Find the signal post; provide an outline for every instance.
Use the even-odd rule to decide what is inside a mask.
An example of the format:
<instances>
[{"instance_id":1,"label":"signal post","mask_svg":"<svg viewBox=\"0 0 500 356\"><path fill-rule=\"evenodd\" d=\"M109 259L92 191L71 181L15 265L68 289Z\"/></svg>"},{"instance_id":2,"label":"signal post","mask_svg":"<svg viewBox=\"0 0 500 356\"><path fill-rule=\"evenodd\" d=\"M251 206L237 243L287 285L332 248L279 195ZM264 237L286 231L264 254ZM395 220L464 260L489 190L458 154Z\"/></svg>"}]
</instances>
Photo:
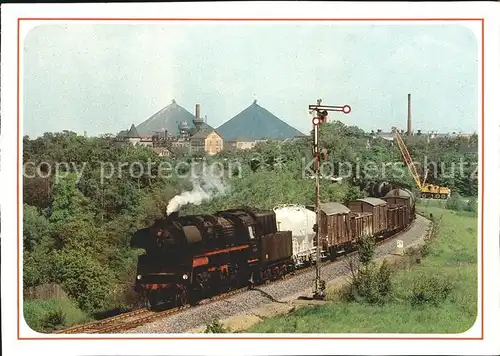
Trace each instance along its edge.
<instances>
[{"instance_id":1,"label":"signal post","mask_svg":"<svg viewBox=\"0 0 500 356\"><path fill-rule=\"evenodd\" d=\"M349 105L339 106L331 106L321 105L322 100L318 99L316 105L309 105L309 110L311 114L316 113L312 121L313 125L314 137L315 172L316 177L315 182L316 182L315 199L316 223L316 243L317 247L316 252L316 276L314 286L314 292L313 299L322 300L325 298L325 290L326 286L325 281L321 280L320 272L321 256L320 231L320 171L319 167L320 159L318 137L319 126L323 123L327 122L328 111L341 112L348 115L351 111L351 107Z\"/></svg>"}]
</instances>

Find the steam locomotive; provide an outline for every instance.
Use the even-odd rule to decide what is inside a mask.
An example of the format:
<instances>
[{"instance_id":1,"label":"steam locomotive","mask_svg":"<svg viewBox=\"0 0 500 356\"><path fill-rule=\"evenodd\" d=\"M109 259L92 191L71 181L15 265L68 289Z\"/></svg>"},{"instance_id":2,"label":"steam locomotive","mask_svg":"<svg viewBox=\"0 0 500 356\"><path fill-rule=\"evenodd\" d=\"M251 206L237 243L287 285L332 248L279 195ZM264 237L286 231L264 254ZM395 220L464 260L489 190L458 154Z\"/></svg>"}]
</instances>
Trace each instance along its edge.
<instances>
[{"instance_id":1,"label":"steam locomotive","mask_svg":"<svg viewBox=\"0 0 500 356\"><path fill-rule=\"evenodd\" d=\"M297 205L280 205L269 211L260 211L248 208L225 210L212 215L179 216L177 212L155 222L152 226L136 231L131 240L131 247L145 249L145 254L139 256L134 290L144 295L152 307L166 301L178 306L195 303L201 299L224 292L236 287L261 284L281 277L315 261L317 249L315 239L316 229L319 229L321 259L331 259L353 247L360 237L384 238L404 229L415 219L414 198L411 192L396 189L389 191L384 198L363 198L344 204L336 203L320 204L320 226L316 226L316 214L313 207Z\"/></svg>"}]
</instances>

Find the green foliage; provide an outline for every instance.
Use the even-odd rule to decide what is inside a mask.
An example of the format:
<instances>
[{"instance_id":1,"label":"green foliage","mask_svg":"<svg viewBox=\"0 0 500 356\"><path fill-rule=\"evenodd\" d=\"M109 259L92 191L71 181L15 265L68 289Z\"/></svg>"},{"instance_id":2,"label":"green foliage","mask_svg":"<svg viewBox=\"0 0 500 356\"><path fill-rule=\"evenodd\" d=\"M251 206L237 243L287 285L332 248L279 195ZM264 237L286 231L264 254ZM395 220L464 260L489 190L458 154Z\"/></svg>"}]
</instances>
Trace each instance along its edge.
<instances>
[{"instance_id":1,"label":"green foliage","mask_svg":"<svg viewBox=\"0 0 500 356\"><path fill-rule=\"evenodd\" d=\"M51 249L46 244L45 246L39 245L33 252L25 252L23 256L23 287L26 288L44 284L52 281L52 277L54 273L53 264L54 266L54 256Z\"/></svg>"},{"instance_id":2,"label":"green foliage","mask_svg":"<svg viewBox=\"0 0 500 356\"><path fill-rule=\"evenodd\" d=\"M49 223L46 218L42 215L40 211L37 207L31 206L24 204L23 209L23 247L25 251L31 251L37 246L43 245L47 236L49 232Z\"/></svg>"},{"instance_id":3,"label":"green foliage","mask_svg":"<svg viewBox=\"0 0 500 356\"><path fill-rule=\"evenodd\" d=\"M470 198L467 203L465 207L465 210L473 213L477 213L478 211L478 202L476 198Z\"/></svg>"},{"instance_id":4,"label":"green foliage","mask_svg":"<svg viewBox=\"0 0 500 356\"><path fill-rule=\"evenodd\" d=\"M378 304L384 304L390 300L392 291L392 272L388 263L385 261L378 267L372 262L362 265L354 276L353 280L347 288L343 299L350 301L355 301L359 303Z\"/></svg>"},{"instance_id":5,"label":"green foliage","mask_svg":"<svg viewBox=\"0 0 500 356\"><path fill-rule=\"evenodd\" d=\"M83 323L89 320L89 316L77 307L74 302L64 298L58 298L60 299L37 300L25 300L23 304L25 322L35 331L48 333L58 329L63 328L76 323Z\"/></svg>"},{"instance_id":6,"label":"green foliage","mask_svg":"<svg viewBox=\"0 0 500 356\"><path fill-rule=\"evenodd\" d=\"M343 297L345 300L373 304L382 304L386 302L390 299L392 290L392 283L391 279L392 275L391 269L386 260L378 267L373 261L375 254L376 245L374 237L369 236L364 236L357 241L358 249L357 255L359 260L360 265L356 271L352 260L350 264L352 280L344 291Z\"/></svg>"},{"instance_id":7,"label":"green foliage","mask_svg":"<svg viewBox=\"0 0 500 356\"><path fill-rule=\"evenodd\" d=\"M65 291L78 302L80 309L95 313L105 307L109 306L107 297L111 288L112 279L110 272L105 266L100 264L92 255L89 249L80 248L78 249L66 250L58 251L55 257L56 282L62 285Z\"/></svg>"},{"instance_id":8,"label":"green foliage","mask_svg":"<svg viewBox=\"0 0 500 356\"><path fill-rule=\"evenodd\" d=\"M420 278L415 279L411 294L409 298L411 305L414 306L426 304L430 304L434 306L437 306L444 301L450 294L452 290L452 284L446 276L441 276L434 274L430 275L425 275Z\"/></svg>"},{"instance_id":9,"label":"green foliage","mask_svg":"<svg viewBox=\"0 0 500 356\"><path fill-rule=\"evenodd\" d=\"M426 241L425 241L423 246L421 247L420 252L421 256L424 257L429 256L427 255L431 254L431 249L432 249L431 245L428 240Z\"/></svg>"},{"instance_id":10,"label":"green foliage","mask_svg":"<svg viewBox=\"0 0 500 356\"><path fill-rule=\"evenodd\" d=\"M391 294L393 290L393 284L392 280L393 272L388 262L385 258L379 269L377 281L378 281L378 291L381 299L388 298Z\"/></svg>"},{"instance_id":11,"label":"green foliage","mask_svg":"<svg viewBox=\"0 0 500 356\"><path fill-rule=\"evenodd\" d=\"M450 198L446 201L446 208L448 209L457 211L464 210L465 206L465 204L462 197L457 193L453 193Z\"/></svg>"},{"instance_id":12,"label":"green foliage","mask_svg":"<svg viewBox=\"0 0 500 356\"><path fill-rule=\"evenodd\" d=\"M368 265L373 259L375 252L375 246L376 248L375 240L373 237L369 236L365 236L361 238L360 238L357 243L358 247L358 253L361 264L366 265Z\"/></svg>"},{"instance_id":13,"label":"green foliage","mask_svg":"<svg viewBox=\"0 0 500 356\"><path fill-rule=\"evenodd\" d=\"M51 311L47 314L45 316L42 320L42 325L45 330L56 330L60 328L61 327L63 327L66 321L66 317L63 310L61 309L57 309L59 310L55 310Z\"/></svg>"},{"instance_id":14,"label":"green foliage","mask_svg":"<svg viewBox=\"0 0 500 356\"><path fill-rule=\"evenodd\" d=\"M46 283L50 280L52 272L53 261L51 253L54 247L54 242L51 238L50 233L50 223L41 212L39 208L24 204L23 208L24 212L23 221L23 247L24 251L23 262L23 284L25 288Z\"/></svg>"},{"instance_id":15,"label":"green foliage","mask_svg":"<svg viewBox=\"0 0 500 356\"><path fill-rule=\"evenodd\" d=\"M205 333L227 333L228 331L222 324L219 320L216 319L209 323L208 323L204 332Z\"/></svg>"},{"instance_id":16,"label":"green foliage","mask_svg":"<svg viewBox=\"0 0 500 356\"><path fill-rule=\"evenodd\" d=\"M50 222L55 225L74 220L89 220L92 218L89 207L91 201L82 194L77 187L77 175L74 173L70 173L67 177L61 178L55 184L53 190L53 199L48 214Z\"/></svg>"}]
</instances>

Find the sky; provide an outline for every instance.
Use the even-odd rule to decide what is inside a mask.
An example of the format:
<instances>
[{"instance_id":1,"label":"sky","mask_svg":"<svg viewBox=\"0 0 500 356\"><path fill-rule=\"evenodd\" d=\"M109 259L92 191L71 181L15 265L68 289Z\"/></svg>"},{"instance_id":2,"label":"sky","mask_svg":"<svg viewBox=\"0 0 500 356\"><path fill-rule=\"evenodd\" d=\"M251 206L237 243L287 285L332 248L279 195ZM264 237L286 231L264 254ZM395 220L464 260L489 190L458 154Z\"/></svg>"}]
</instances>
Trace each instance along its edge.
<instances>
[{"instance_id":1,"label":"sky","mask_svg":"<svg viewBox=\"0 0 500 356\"><path fill-rule=\"evenodd\" d=\"M208 124L216 128L242 111L254 101L302 132L308 132L312 126L308 106L321 97L324 105L351 105L351 114L331 113L330 118L368 130L388 130L393 126L406 127L408 93L412 94L413 130L448 132L477 132L478 102L478 44L472 30L458 25L390 25L306 23L190 23L172 22L152 24L75 24L41 25L32 29L25 38L22 69L24 134L32 136L67 130L94 135L117 132L139 124L174 100L193 114L196 102L200 104L202 117L206 115Z\"/></svg>"}]
</instances>

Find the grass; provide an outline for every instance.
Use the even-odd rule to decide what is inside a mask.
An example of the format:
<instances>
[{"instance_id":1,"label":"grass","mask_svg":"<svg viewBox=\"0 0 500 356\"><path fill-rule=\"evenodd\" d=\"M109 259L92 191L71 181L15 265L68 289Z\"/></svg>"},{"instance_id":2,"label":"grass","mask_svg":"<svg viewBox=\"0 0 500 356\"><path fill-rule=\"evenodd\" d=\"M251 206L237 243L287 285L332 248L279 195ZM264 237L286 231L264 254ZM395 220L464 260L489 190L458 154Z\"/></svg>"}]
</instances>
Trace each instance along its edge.
<instances>
[{"instance_id":1,"label":"grass","mask_svg":"<svg viewBox=\"0 0 500 356\"><path fill-rule=\"evenodd\" d=\"M303 307L287 315L268 319L256 325L246 332L255 333L459 333L467 331L475 322L477 315L477 216L469 212L448 210L441 207L425 204L418 207L420 213L428 216L431 212L435 218L442 218L437 238L428 243L429 254L423 258L420 264L416 264L408 271L396 271L393 280L394 289L391 301L383 305L373 305L354 302L341 301L333 295L328 297L337 301L314 307ZM417 295L437 296L432 300L428 300L416 305L412 303ZM448 289L446 295L440 295L443 285Z\"/></svg>"},{"instance_id":2,"label":"grass","mask_svg":"<svg viewBox=\"0 0 500 356\"><path fill-rule=\"evenodd\" d=\"M59 329L73 325L87 322L91 319L88 315L78 308L74 302L66 298L53 298L55 299L41 300L27 300L23 302L24 316L25 320L29 327L35 331L45 333L49 333Z\"/></svg>"}]
</instances>

